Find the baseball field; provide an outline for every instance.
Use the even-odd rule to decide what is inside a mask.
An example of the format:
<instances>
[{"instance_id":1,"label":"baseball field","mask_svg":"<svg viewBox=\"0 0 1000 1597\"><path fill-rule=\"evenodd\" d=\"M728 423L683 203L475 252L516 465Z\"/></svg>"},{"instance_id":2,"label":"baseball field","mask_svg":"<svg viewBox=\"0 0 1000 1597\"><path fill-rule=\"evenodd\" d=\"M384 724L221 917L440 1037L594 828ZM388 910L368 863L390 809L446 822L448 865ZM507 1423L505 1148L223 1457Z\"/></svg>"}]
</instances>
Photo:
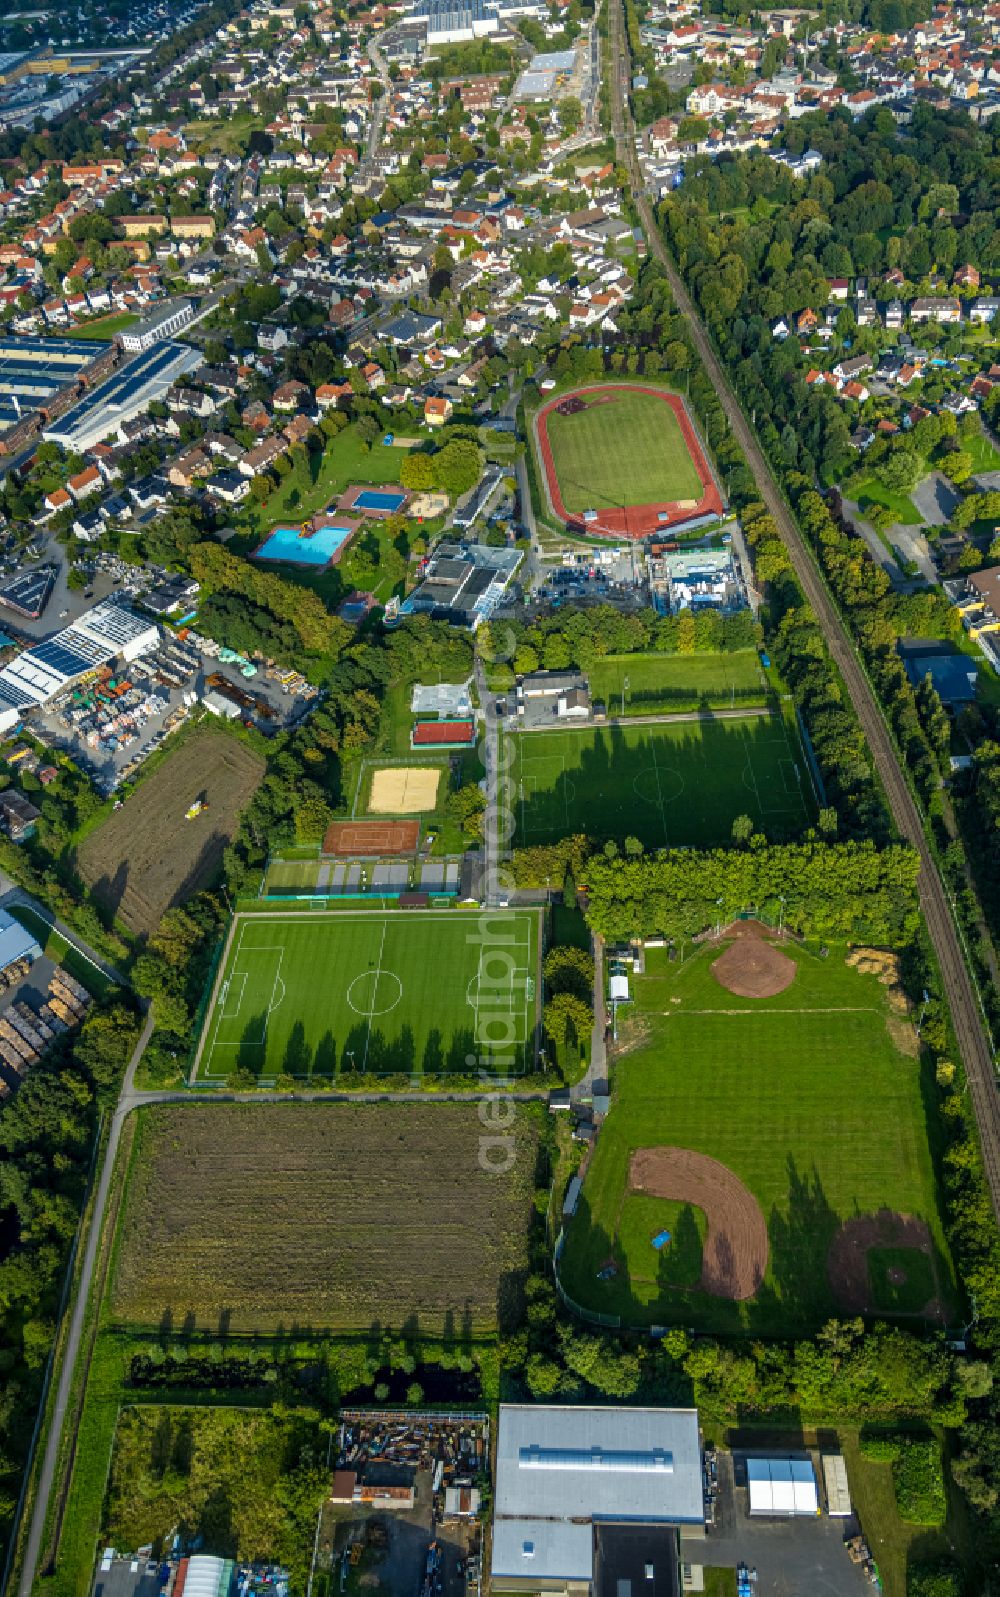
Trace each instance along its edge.
<instances>
[{"instance_id":1,"label":"baseball field","mask_svg":"<svg viewBox=\"0 0 1000 1597\"><path fill-rule=\"evenodd\" d=\"M778 713L721 720L699 719L628 726L587 726L576 730L511 733L507 750L509 803L515 819L515 846L546 844L578 831L599 839L635 836L647 847L710 846L729 841L735 816L747 813L769 836L794 836L814 818L817 809L810 774L793 716Z\"/></svg>"},{"instance_id":2,"label":"baseball field","mask_svg":"<svg viewBox=\"0 0 1000 1597\"><path fill-rule=\"evenodd\" d=\"M937 1205L913 1021L893 990L845 962L845 949L810 950L788 942L735 943L724 938L670 960L666 949L647 949L647 974L632 978L634 1002L618 1011L624 1051L616 1068L614 1100L587 1173L579 1206L568 1223L560 1270L563 1287L580 1305L636 1325L679 1323L705 1329L780 1335L816 1327L834 1314L869 1313L949 1322L957 1309L954 1279Z\"/></svg>"},{"instance_id":3,"label":"baseball field","mask_svg":"<svg viewBox=\"0 0 1000 1597\"><path fill-rule=\"evenodd\" d=\"M203 1085L221 1082L241 1067L267 1082L282 1074L319 1082L353 1074L434 1075L475 1073L479 1055L503 1032L512 1074L533 1068L538 996L538 917L531 911L505 912L499 932L483 940L478 914L382 909L357 912L238 915L234 921L212 996L195 1063L195 1080Z\"/></svg>"}]
</instances>

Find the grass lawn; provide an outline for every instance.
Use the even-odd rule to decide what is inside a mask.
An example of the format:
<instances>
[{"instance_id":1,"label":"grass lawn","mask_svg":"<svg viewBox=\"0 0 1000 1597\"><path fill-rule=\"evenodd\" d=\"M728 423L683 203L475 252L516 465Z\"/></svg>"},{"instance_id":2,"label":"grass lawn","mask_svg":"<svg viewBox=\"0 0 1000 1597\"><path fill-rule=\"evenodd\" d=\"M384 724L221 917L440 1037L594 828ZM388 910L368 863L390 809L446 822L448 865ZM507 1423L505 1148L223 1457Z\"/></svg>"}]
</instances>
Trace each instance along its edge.
<instances>
[{"instance_id":1,"label":"grass lawn","mask_svg":"<svg viewBox=\"0 0 1000 1597\"><path fill-rule=\"evenodd\" d=\"M702 486L676 417L666 399L623 385L606 393L580 396L586 401L584 410L567 416L550 410L545 423L563 503L570 514L621 506L701 498Z\"/></svg>"},{"instance_id":2,"label":"grass lawn","mask_svg":"<svg viewBox=\"0 0 1000 1597\"><path fill-rule=\"evenodd\" d=\"M932 1563L936 1558L946 1559L956 1553L962 1562L974 1558L977 1551L974 1528L970 1525L967 1508L959 1492L949 1479L947 1486L947 1520L944 1529L931 1529L904 1521L899 1513L893 1481L892 1464L868 1459L861 1455L857 1431L838 1426L839 1441L846 1462L852 1501L877 1564L885 1597L906 1597L908 1589L907 1573L912 1563Z\"/></svg>"},{"instance_id":3,"label":"grass lawn","mask_svg":"<svg viewBox=\"0 0 1000 1597\"><path fill-rule=\"evenodd\" d=\"M454 911L410 913L389 909L287 917L278 914L236 918L219 984L208 1015L195 1074L201 1083L222 1081L239 1065L266 1081L283 1071L298 1078L329 1080L346 1073L469 1074L467 1059L484 1042L500 1008L509 1026L513 1070L523 1071L534 1066L539 921L533 912L510 913L510 961L499 978L477 945L477 919Z\"/></svg>"},{"instance_id":4,"label":"grass lawn","mask_svg":"<svg viewBox=\"0 0 1000 1597\"><path fill-rule=\"evenodd\" d=\"M592 695L606 702L609 716L622 715L622 693L624 687L624 715L688 710L703 706L726 707L737 702L763 705L767 695L767 681L756 651L749 649L731 653L675 655L656 654L610 655L597 660L588 672Z\"/></svg>"},{"instance_id":5,"label":"grass lawn","mask_svg":"<svg viewBox=\"0 0 1000 1597\"><path fill-rule=\"evenodd\" d=\"M967 451L972 458L974 474L1000 470L1000 453L988 437L982 427L972 438L960 437L958 447L962 450Z\"/></svg>"},{"instance_id":6,"label":"grass lawn","mask_svg":"<svg viewBox=\"0 0 1000 1597\"><path fill-rule=\"evenodd\" d=\"M565 1290L581 1305L638 1325L680 1323L700 1330L786 1335L812 1329L843 1311L826 1273L826 1255L842 1221L884 1208L926 1220L933 1242L938 1295L955 1310L954 1281L938 1210L919 1063L897 1046L900 1021L891 1015L878 979L847 966L839 947L823 958L804 948L790 949L798 969L786 992L769 999L742 999L720 986L709 969L718 951L710 946L672 964L665 950L647 950L647 974L634 980L634 1003L613 1078L614 1102L595 1149L577 1211L568 1226L560 1273ZM657 1216L636 1211L627 1187L631 1152L663 1145L697 1150L723 1163L745 1183L760 1205L769 1231L769 1261L758 1295L741 1303L679 1288L659 1274L647 1235ZM597 1274L611 1256L618 1262L618 1275L600 1281Z\"/></svg>"},{"instance_id":7,"label":"grass lawn","mask_svg":"<svg viewBox=\"0 0 1000 1597\"><path fill-rule=\"evenodd\" d=\"M71 944L40 914L31 907L22 903L10 904L10 914L36 937L45 955L62 966L92 994L97 997L104 996L111 984L102 971L92 963L88 957Z\"/></svg>"},{"instance_id":8,"label":"grass lawn","mask_svg":"<svg viewBox=\"0 0 1000 1597\"><path fill-rule=\"evenodd\" d=\"M59 335L76 339L99 341L113 339L116 334L137 323L140 319L138 315L133 313L117 313L66 330Z\"/></svg>"},{"instance_id":9,"label":"grass lawn","mask_svg":"<svg viewBox=\"0 0 1000 1597\"><path fill-rule=\"evenodd\" d=\"M376 485L398 483L400 466L407 455L402 451L385 447L378 440L370 450L363 444L354 426L349 426L328 443L323 452L309 455L306 462L294 467L264 504L247 502L240 515L239 529L262 534L289 517L294 525L324 508L354 482Z\"/></svg>"},{"instance_id":10,"label":"grass lawn","mask_svg":"<svg viewBox=\"0 0 1000 1597\"><path fill-rule=\"evenodd\" d=\"M200 153L214 150L228 154L241 152L252 130L263 127L263 120L248 112L218 119L207 119L188 124L184 130L188 147Z\"/></svg>"},{"instance_id":11,"label":"grass lawn","mask_svg":"<svg viewBox=\"0 0 1000 1597\"><path fill-rule=\"evenodd\" d=\"M104 1524L106 1544L133 1549L152 1541L157 1557L169 1543L169 1528L181 1525L189 1538L201 1537L217 1556L282 1563L290 1567L300 1589L309 1575L314 1527L324 1489L315 1473L306 1491L289 1492L289 1478L300 1463L310 1464L325 1451L316 1417L236 1408L153 1406L123 1407L116 1432Z\"/></svg>"},{"instance_id":12,"label":"grass lawn","mask_svg":"<svg viewBox=\"0 0 1000 1597\"><path fill-rule=\"evenodd\" d=\"M636 836L648 847L721 844L729 840L734 817L746 813L771 836L797 835L816 813L811 781L793 717L777 715L720 721L699 721L517 733L508 738L509 802L516 819L515 847L550 843L577 831L598 838Z\"/></svg>"},{"instance_id":13,"label":"grass lawn","mask_svg":"<svg viewBox=\"0 0 1000 1597\"><path fill-rule=\"evenodd\" d=\"M625 1258L630 1279L658 1291L673 1288L692 1288L697 1284L702 1268L703 1247L707 1226L703 1210L688 1204L660 1199L646 1194L633 1192L625 1195L618 1217L617 1228L618 1243ZM659 1238L664 1231L670 1232L670 1242L657 1249L653 1245L653 1237Z\"/></svg>"},{"instance_id":14,"label":"grass lawn","mask_svg":"<svg viewBox=\"0 0 1000 1597\"><path fill-rule=\"evenodd\" d=\"M892 512L895 522L904 525L923 525L923 518L907 494L890 490L873 477L865 480L852 490L852 495L859 504L865 501L871 501L886 508Z\"/></svg>"}]
</instances>

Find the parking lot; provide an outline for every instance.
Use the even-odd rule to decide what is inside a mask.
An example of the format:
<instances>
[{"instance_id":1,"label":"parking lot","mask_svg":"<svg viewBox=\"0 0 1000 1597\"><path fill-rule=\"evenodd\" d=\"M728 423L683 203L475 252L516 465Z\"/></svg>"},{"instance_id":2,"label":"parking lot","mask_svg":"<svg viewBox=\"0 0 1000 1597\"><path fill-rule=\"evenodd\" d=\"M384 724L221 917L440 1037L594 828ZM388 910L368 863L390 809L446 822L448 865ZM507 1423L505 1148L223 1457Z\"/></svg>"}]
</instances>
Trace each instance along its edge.
<instances>
[{"instance_id":1,"label":"parking lot","mask_svg":"<svg viewBox=\"0 0 1000 1597\"><path fill-rule=\"evenodd\" d=\"M735 1567L742 1561L757 1570L756 1597L859 1597L873 1589L857 1565L851 1562L844 1540L859 1530L855 1518L833 1518L825 1513L815 1517L789 1519L749 1518L745 1483L745 1453L720 1451L717 1458L718 1472L715 1525L709 1529L704 1542L682 1541L682 1562L709 1567ZM812 1458L820 1478L818 1454Z\"/></svg>"}]
</instances>

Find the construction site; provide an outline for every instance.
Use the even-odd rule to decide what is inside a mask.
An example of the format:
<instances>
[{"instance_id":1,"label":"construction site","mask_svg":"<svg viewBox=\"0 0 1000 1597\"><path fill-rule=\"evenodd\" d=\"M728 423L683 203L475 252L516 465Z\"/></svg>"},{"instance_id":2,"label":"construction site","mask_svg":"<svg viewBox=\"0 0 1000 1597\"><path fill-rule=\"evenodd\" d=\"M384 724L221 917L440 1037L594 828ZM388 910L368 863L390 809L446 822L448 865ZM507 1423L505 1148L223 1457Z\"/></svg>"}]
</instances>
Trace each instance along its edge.
<instances>
[{"instance_id":1,"label":"construction site","mask_svg":"<svg viewBox=\"0 0 1000 1597\"><path fill-rule=\"evenodd\" d=\"M480 1479L489 1471L489 1421L485 1413L344 1409L336 1442L336 1462L330 1497L322 1512L317 1547L317 1567L328 1572L330 1593L408 1593L415 1597L481 1597L482 1532Z\"/></svg>"}]
</instances>

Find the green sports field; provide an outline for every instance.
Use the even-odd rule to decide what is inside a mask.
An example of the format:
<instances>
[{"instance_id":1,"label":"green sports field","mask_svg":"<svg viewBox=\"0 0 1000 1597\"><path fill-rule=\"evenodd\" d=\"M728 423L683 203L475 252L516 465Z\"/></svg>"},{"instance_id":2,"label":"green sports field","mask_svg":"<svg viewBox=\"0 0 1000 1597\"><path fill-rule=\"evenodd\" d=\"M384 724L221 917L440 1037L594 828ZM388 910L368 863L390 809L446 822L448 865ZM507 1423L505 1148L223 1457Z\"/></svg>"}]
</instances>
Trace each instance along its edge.
<instances>
[{"instance_id":1,"label":"green sports field","mask_svg":"<svg viewBox=\"0 0 1000 1597\"><path fill-rule=\"evenodd\" d=\"M624 385L590 395L582 394L586 408L569 416L550 410L545 423L564 507L572 514L631 505L701 499L703 487L671 406L659 397Z\"/></svg>"},{"instance_id":2,"label":"green sports field","mask_svg":"<svg viewBox=\"0 0 1000 1597\"><path fill-rule=\"evenodd\" d=\"M913 1315L936 1295L947 1312L955 1313L955 1287L939 1216L913 1025L892 1014L878 979L845 965L843 948L831 948L827 955L786 944L798 968L790 987L774 998L743 999L720 986L709 969L719 950L711 945L693 952L688 944L680 963L671 963L665 950L648 949L646 975L631 978L634 1003L618 1014L625 1047L616 1067L613 1104L595 1148L576 1213L568 1223L559 1272L564 1288L581 1306L639 1325L679 1322L700 1328L782 1334L815 1326L843 1310L827 1277L826 1256L840 1222L885 1208L928 1222L933 1254L908 1260L909 1287L893 1301L878 1278L886 1273L882 1249L869 1254L872 1292L879 1310ZM635 1148L689 1148L724 1163L759 1201L769 1232L770 1264L758 1295L740 1304L696 1291L703 1212L628 1190L629 1159ZM650 1242L661 1226L672 1230L676 1247L659 1254ZM611 1258L619 1273L598 1279Z\"/></svg>"},{"instance_id":3,"label":"green sports field","mask_svg":"<svg viewBox=\"0 0 1000 1597\"><path fill-rule=\"evenodd\" d=\"M701 706L723 708L732 705L764 705L769 687L755 649L744 649L729 653L609 655L596 660L587 672L593 698L605 701L610 716L633 715L686 710Z\"/></svg>"},{"instance_id":4,"label":"green sports field","mask_svg":"<svg viewBox=\"0 0 1000 1597\"><path fill-rule=\"evenodd\" d=\"M356 1074L474 1074L481 1055L491 1068L520 1074L533 1068L538 991L538 919L531 911L509 912L491 919L486 943L476 913L384 910L237 916L213 993L194 1069L197 1083L224 1081L238 1066L269 1082L283 1072L319 1085ZM510 1042L503 1052L490 1045Z\"/></svg>"},{"instance_id":5,"label":"green sports field","mask_svg":"<svg viewBox=\"0 0 1000 1597\"><path fill-rule=\"evenodd\" d=\"M589 726L574 730L513 733L507 750L509 802L515 819L514 846L545 845L577 831L599 839L637 837L648 847L720 844L729 840L734 817L746 813L771 836L796 835L815 817L816 809L810 774L793 717L777 714L721 720L700 719L630 726Z\"/></svg>"}]
</instances>

